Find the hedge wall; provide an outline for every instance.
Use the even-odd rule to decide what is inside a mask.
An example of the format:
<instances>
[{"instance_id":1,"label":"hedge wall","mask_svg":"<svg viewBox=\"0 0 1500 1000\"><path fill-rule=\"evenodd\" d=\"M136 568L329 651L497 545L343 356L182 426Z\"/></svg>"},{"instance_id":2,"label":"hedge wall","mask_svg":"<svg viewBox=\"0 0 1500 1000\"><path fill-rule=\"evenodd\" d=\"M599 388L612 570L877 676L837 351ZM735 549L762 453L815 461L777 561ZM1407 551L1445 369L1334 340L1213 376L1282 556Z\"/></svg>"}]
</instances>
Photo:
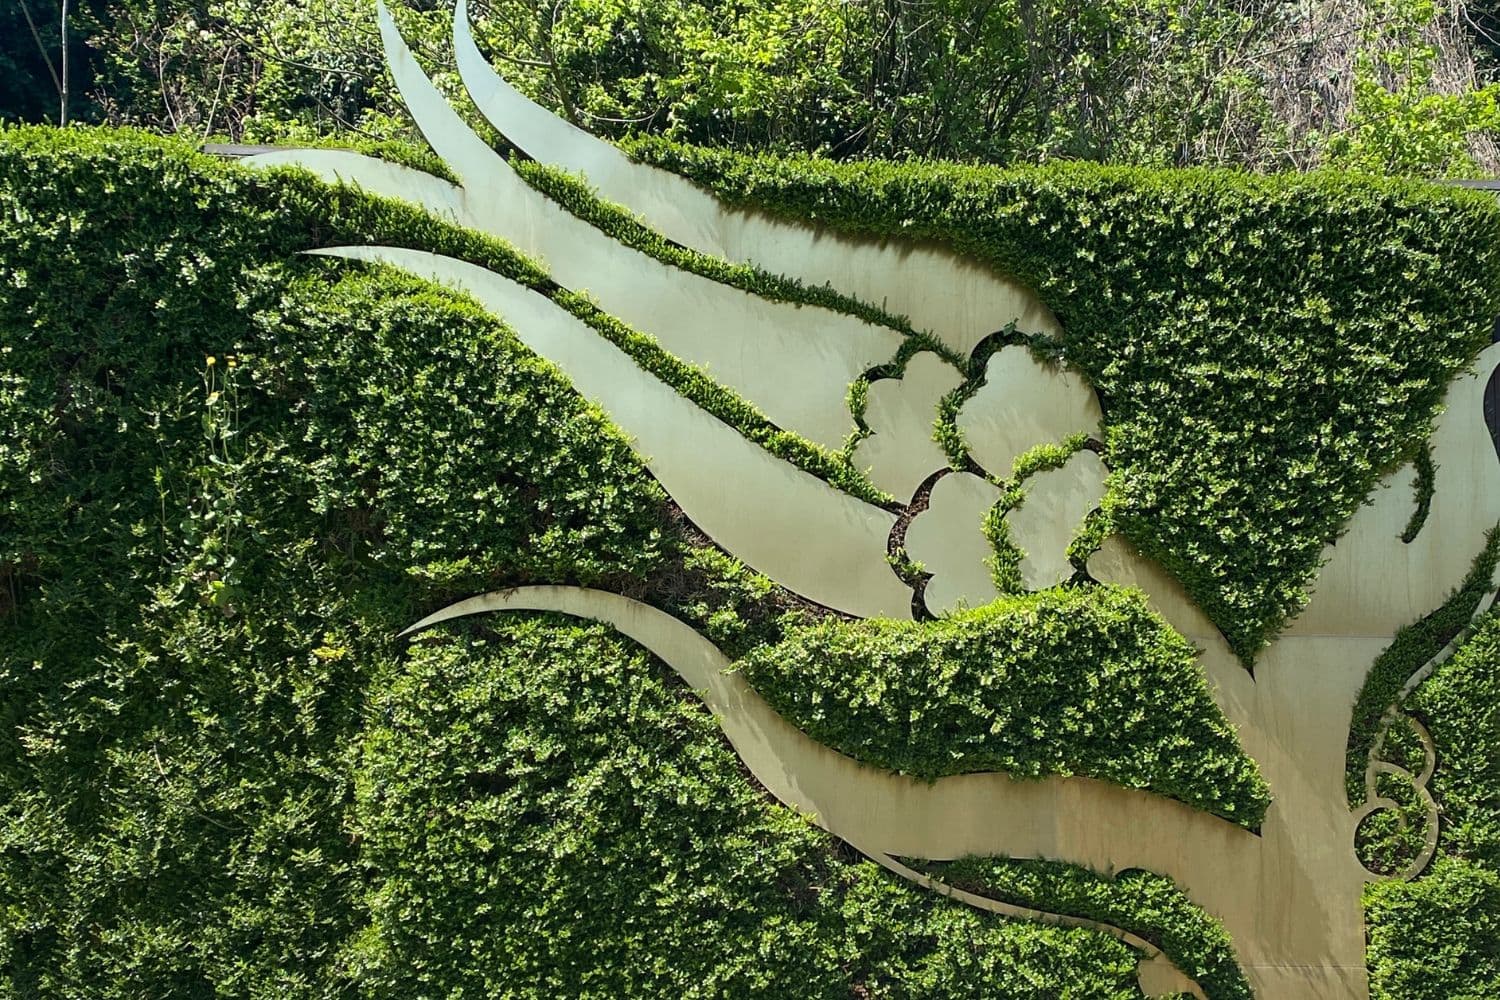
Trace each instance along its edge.
<instances>
[{"instance_id":1,"label":"hedge wall","mask_svg":"<svg viewBox=\"0 0 1500 1000\"><path fill-rule=\"evenodd\" d=\"M702 544L606 421L496 322L461 299L389 272L296 255L310 246L381 241L456 254L554 294L541 271L505 247L295 173L251 174L140 133L0 131L0 725L0 995L81 997L490 994L612 996L800 995L1134 997L1134 955L1109 936L989 919L892 878L757 794L705 711L657 664L604 629L556 619L498 617L440 630L408 649L392 636L422 613L463 594L533 581L589 584L629 593L678 612L749 664L790 715L810 680L772 672L768 650L811 652L864 628L831 621ZM1084 728L1060 730L1044 765L1145 784L1246 820L1265 805L1259 780L1195 688L1177 692L1180 730L1140 729L1130 761L1107 756ZM1404 222L1380 234L1418 252L1447 252L1453 226L1494 224L1468 196L1293 181L1284 199L1330 224L1383 198ZM1337 498L1422 429L1426 394L1473 344L1465 329L1417 351L1404 339L1370 341L1411 378L1397 394L1417 411L1405 422L1378 408L1356 440L1329 424L1356 469L1316 484ZM558 296L689 394L799 464L858 492L846 462L781 433L641 337ZM1175 675L1182 659L1132 600L1102 588L991 609L981 644L1047 606L1127 622L1142 648L1118 660ZM1400 294L1427 304L1423 323L1458 316L1491 262L1444 262L1447 298L1417 258ZM1201 915L1169 908L1145 886L1110 898L1115 921L1203 943ZM1123 701L1143 697L1136 677L1101 678L1091 657L1061 657L1048 696L1065 702L1101 680ZM935 731L963 704L998 712L956 676L948 690L912 688ZM911 683L911 659L872 656L903 636L873 625L858 665L871 678ZM1155 362L1132 352L1101 385L1118 399L1150 396ZM1271 559L1225 592L1283 598L1296 589ZM1017 747L972 739L969 764L1036 769ZM848 748L876 762L934 773L935 762L864 741ZM1111 441L1123 456L1177 445L1165 428ZM1177 470L1158 482L1169 515L1196 474ZM1162 749L1190 736L1202 752L1159 767ZM1213 521L1193 552L1233 552ZM851 699L829 733L848 732L867 708ZM1232 206L1241 182L1194 182L1205 206L1221 183ZM1097 907L1099 899L1058 892L1038 905ZM1138 197L1164 197L1165 182L1131 174ZM1055 886L1090 885L1088 874L1047 867ZM1106 190L1085 176L1064 206ZM1200 347L1227 328L1216 320L1194 334ZM1269 430L1271 455L1302 454Z\"/></svg>"},{"instance_id":2,"label":"hedge wall","mask_svg":"<svg viewBox=\"0 0 1500 1000\"><path fill-rule=\"evenodd\" d=\"M1089 376L1104 405L1106 458L1115 471L1108 500L1117 525L1138 547L1174 573L1247 663L1301 605L1320 556L1385 471L1420 454L1443 389L1487 341L1500 304L1500 212L1492 195L1416 183L1334 176L1262 177L1207 170L1165 172L1078 164L1017 171L941 164L840 163L806 158L757 158L644 138L628 145L633 155L699 181L730 201L852 232L944 243L1012 275L1035 290L1061 321L1066 358Z\"/></svg>"},{"instance_id":3,"label":"hedge wall","mask_svg":"<svg viewBox=\"0 0 1500 1000\"><path fill-rule=\"evenodd\" d=\"M406 649L392 637L427 609L466 593L533 581L590 584L647 596L745 643L775 640L776 619L732 610L761 586L691 537L614 429L497 323L460 299L400 276L296 255L318 243L396 239L450 249L527 278L527 264L491 244L463 239L398 208L328 189L299 174L253 175L142 134L17 130L0 133L0 573L0 996L447 996L504 989L521 996L807 995L972 996L977 982L1019 997L1135 997L1135 954L1108 935L999 921L918 890L860 860L754 791L704 709L637 649L591 625L491 620Z\"/></svg>"}]
</instances>

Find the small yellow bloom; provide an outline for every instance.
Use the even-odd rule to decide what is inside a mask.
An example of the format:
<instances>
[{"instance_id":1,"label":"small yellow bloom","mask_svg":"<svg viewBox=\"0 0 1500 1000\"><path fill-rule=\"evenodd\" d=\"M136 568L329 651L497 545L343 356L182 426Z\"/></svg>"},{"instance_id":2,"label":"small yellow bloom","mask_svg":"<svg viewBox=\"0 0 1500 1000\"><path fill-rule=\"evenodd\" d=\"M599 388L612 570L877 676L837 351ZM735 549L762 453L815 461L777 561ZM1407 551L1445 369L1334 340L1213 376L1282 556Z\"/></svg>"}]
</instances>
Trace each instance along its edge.
<instances>
[{"instance_id":1,"label":"small yellow bloom","mask_svg":"<svg viewBox=\"0 0 1500 1000\"><path fill-rule=\"evenodd\" d=\"M213 356L207 356L206 361L207 366L211 367L216 365L217 358Z\"/></svg>"}]
</instances>

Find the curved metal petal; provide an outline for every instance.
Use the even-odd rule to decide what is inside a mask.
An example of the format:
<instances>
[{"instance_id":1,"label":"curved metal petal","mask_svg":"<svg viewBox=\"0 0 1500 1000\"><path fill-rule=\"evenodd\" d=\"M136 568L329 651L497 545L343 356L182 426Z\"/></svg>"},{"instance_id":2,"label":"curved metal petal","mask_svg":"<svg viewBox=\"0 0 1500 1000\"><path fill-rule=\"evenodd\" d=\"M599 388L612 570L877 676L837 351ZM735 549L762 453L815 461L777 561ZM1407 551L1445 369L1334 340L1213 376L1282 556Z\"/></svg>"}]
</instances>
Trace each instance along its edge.
<instances>
[{"instance_id":1,"label":"curved metal petal","mask_svg":"<svg viewBox=\"0 0 1500 1000\"><path fill-rule=\"evenodd\" d=\"M517 92L483 58L473 40L464 0L458 0L454 20L454 39L460 76L482 114L507 139L534 159L582 173L607 199L627 206L655 229L681 245L730 260L747 262L816 285L825 285L908 318L916 328L928 331L964 355L986 337L1014 320L1019 330L1054 335L1061 330L1054 316L1030 288L938 245L889 244L846 237L825 229L776 220L761 213L734 209L685 179L649 165L633 162L614 146L562 120Z\"/></svg>"},{"instance_id":2,"label":"curved metal petal","mask_svg":"<svg viewBox=\"0 0 1500 1000\"><path fill-rule=\"evenodd\" d=\"M590 295L604 310L657 339L669 352L700 367L756 405L772 422L828 448L840 449L855 425L846 403L848 386L868 369L889 360L905 340L900 333L833 310L769 300L670 265L622 244L558 206L523 180L466 125L423 73L382 4L379 20L389 63L401 93L431 146L463 180L464 223L506 240L528 255L540 259L561 286Z\"/></svg>"},{"instance_id":3,"label":"curved metal petal","mask_svg":"<svg viewBox=\"0 0 1500 1000\"><path fill-rule=\"evenodd\" d=\"M313 251L321 255L385 263L466 292L508 323L525 345L560 368L579 392L599 405L630 437L649 469L692 521L736 557L789 589L828 607L858 616L910 618L912 597L886 560L886 541L896 519L893 514L854 498L769 454L637 366L633 359L544 296L477 265L425 252L398 248L350 246Z\"/></svg>"}]
</instances>

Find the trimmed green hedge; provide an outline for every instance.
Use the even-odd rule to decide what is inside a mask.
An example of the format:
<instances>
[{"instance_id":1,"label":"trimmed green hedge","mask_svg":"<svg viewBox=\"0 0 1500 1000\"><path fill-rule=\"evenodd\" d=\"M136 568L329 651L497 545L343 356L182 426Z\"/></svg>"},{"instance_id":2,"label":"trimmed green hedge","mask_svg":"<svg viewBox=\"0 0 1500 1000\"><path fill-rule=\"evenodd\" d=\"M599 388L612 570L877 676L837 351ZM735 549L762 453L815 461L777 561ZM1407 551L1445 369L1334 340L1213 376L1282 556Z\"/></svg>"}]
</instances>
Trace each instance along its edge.
<instances>
[{"instance_id":1,"label":"trimmed green hedge","mask_svg":"<svg viewBox=\"0 0 1500 1000\"><path fill-rule=\"evenodd\" d=\"M794 811L766 805L702 704L683 695L666 670L606 628L557 618L498 616L425 634L376 700L358 769L356 827L372 876L367 897L372 919L350 956L366 991L376 996L646 997L898 997L965 1000L979 993L1024 998L1134 998L1136 953L1105 934L1004 922L911 888L868 862L851 859Z\"/></svg>"},{"instance_id":2,"label":"trimmed green hedge","mask_svg":"<svg viewBox=\"0 0 1500 1000\"><path fill-rule=\"evenodd\" d=\"M1419 454L1443 390L1485 342L1500 304L1500 211L1491 195L1413 183L1322 175L1262 177L1211 171L1165 172L1075 164L1016 171L940 164L837 163L807 158L756 158L643 138L628 145L633 155L703 183L730 201L879 238L936 239L1032 286L1062 322L1066 358L1088 375L1104 404L1106 457L1115 472L1109 502L1117 524L1139 548L1175 574L1247 663L1302 604L1319 557L1386 470Z\"/></svg>"},{"instance_id":3,"label":"trimmed green hedge","mask_svg":"<svg viewBox=\"0 0 1500 1000\"><path fill-rule=\"evenodd\" d=\"M614 428L491 318L459 298L398 274L297 255L312 244L383 241L445 249L540 283L524 260L404 210L287 173L258 176L134 132L11 130L0 138L0 490L0 994L55 997L390 995L393 983L441 996L474 981L518 982L528 974L513 952L480 949L506 925L524 929L533 905L597 898L599 871L639 862L688 909L658 908L662 895L612 896L592 920L633 914L614 939L557 941L553 973L532 969L535 995L638 942L641 927L686 950L701 980L782 995L793 969L828 989L862 982L873 996L972 996L977 983L1014 996L1136 997L1133 954L1108 936L997 921L910 887L861 862L754 792L705 711L619 640L577 625L478 626L514 643L408 653L393 636L425 611L467 593L528 582L581 583L633 593L714 623L714 634L746 644L775 641L784 611L810 612L697 546ZM574 855L520 854L509 871L525 883L497 896L478 873L497 859L503 791L431 765L502 747L494 720L556 748L532 780L538 797L591 817L564 831L523 805L505 821L576 838ZM576 731L573 709L526 680L603 675L620 683L588 688L605 741L563 750ZM681 978L615 962L590 981L637 996L684 994ZM728 939L693 938L706 899L728 907ZM792 955L803 942L817 945L802 964L765 970L764 955ZM588 786L590 745L601 770L641 784ZM396 830L369 806L380 793L410 824ZM426 941L407 918L420 913L448 937ZM660 769L648 781L621 768L646 756ZM433 815L463 818L453 830L423 824ZM388 776L403 766L423 780L403 786ZM693 773L702 780L687 797L674 778ZM402 741L432 758L385 753ZM643 830L646 809L669 825Z\"/></svg>"},{"instance_id":4,"label":"trimmed green hedge","mask_svg":"<svg viewBox=\"0 0 1500 1000\"><path fill-rule=\"evenodd\" d=\"M1191 645L1156 616L1138 592L1111 587L1055 590L1009 598L932 623L830 620L792 628L780 644L759 647L738 664L750 682L787 719L816 740L868 763L930 779L958 773L994 770L1025 776L1080 774L1165 794L1255 828L1271 800L1266 784L1214 703Z\"/></svg>"},{"instance_id":5,"label":"trimmed green hedge","mask_svg":"<svg viewBox=\"0 0 1500 1000\"><path fill-rule=\"evenodd\" d=\"M1209 1000L1250 1000L1254 996L1238 964L1231 940L1221 924L1196 907L1168 878L1139 870L1126 871L1111 877L1083 869L1043 862L1000 858L969 857L945 865L929 864L923 868L954 886L1021 907L1045 906L1065 914L1094 920L1129 930L1160 948L1175 965L1202 987Z\"/></svg>"},{"instance_id":6,"label":"trimmed green hedge","mask_svg":"<svg viewBox=\"0 0 1500 1000\"><path fill-rule=\"evenodd\" d=\"M1426 721L1436 746L1438 766L1429 785L1442 813L1438 856L1431 869L1413 882L1372 883L1365 895L1372 993L1375 1000L1486 1000L1500 994L1500 784L1500 610L1490 610L1461 648L1414 691L1405 706Z\"/></svg>"},{"instance_id":7,"label":"trimmed green hedge","mask_svg":"<svg viewBox=\"0 0 1500 1000\"><path fill-rule=\"evenodd\" d=\"M1500 873L1457 857L1441 857L1427 874L1413 882L1390 881L1372 883L1365 892L1371 1000L1491 1000L1500 993Z\"/></svg>"}]
</instances>

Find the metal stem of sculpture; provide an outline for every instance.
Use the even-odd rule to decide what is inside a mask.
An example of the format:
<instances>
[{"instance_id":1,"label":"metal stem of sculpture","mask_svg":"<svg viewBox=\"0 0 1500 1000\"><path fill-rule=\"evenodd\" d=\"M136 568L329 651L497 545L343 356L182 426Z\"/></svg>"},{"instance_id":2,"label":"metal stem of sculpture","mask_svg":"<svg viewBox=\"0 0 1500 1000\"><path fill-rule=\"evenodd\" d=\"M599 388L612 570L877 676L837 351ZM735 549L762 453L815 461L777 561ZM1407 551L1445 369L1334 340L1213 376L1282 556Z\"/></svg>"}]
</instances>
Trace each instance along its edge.
<instances>
[{"instance_id":1,"label":"metal stem of sculpture","mask_svg":"<svg viewBox=\"0 0 1500 1000\"><path fill-rule=\"evenodd\" d=\"M1256 995L1273 1000L1367 997L1360 891L1369 876L1354 853L1355 828L1367 813L1395 804L1374 794L1353 813L1345 801L1345 752L1352 707L1370 666L1398 629L1437 607L1500 519L1500 464L1483 416L1485 384L1500 360L1500 344L1452 386L1432 444L1440 477L1425 531L1404 543L1411 470L1394 472L1331 548L1307 609L1259 657L1252 677L1174 579L1115 537L1086 560L1092 580L1142 588L1165 619L1196 644L1216 701L1268 781L1276 799L1256 833L1164 797L1083 778L1018 779L975 773L927 784L862 765L814 742L774 714L709 642L665 614L615 595L562 587L531 588L464 601L412 627L481 611L545 609L606 621L652 650L701 693L741 758L769 792L902 877L993 912L1085 924L1118 935L1146 953L1141 982L1150 994L1196 988L1141 939L1115 927L1010 907L947 887L897 861L982 855L1051 858L1110 872L1136 867L1167 875L1227 928ZM856 426L844 400L851 380L894 357L903 340L897 331L826 309L767 301L623 247L532 189L452 110L419 68L383 5L380 25L395 81L428 141L462 181L458 184L347 151L287 150L251 158L257 166L298 165L505 239L542 262L560 286L577 290L754 404L776 425L836 448ZM633 439L638 452L684 513L720 545L788 589L849 615L911 617L915 596L886 560L898 516L848 495L764 451L682 397L553 301L476 265L407 248L334 246L317 253L393 265L464 290L511 324L524 344L556 365ZM958 424L983 475L949 469L930 441L937 403L961 380L958 370L934 353L920 354L870 396L866 419L874 433L853 451L875 483L904 500L928 482L930 507L911 522L902 542L933 576L920 601L935 615L995 597L982 521L1003 493L996 482L1018 485L1025 501L1003 515L1026 588L1063 583L1062 554L1105 489L1106 468L1095 453L1077 449L1060 468L1012 480L1012 462L1028 447L1096 433L1101 415L1089 386L1012 348L993 356L985 389L966 402ZM484 116L526 155L576 171L674 241L712 255L751 263L885 305L962 355L1005 325L1055 335L1053 314L1019 284L941 249L873 244L728 208L684 180L641 164L529 102L497 76L475 47L461 0L453 25L460 75ZM1433 760L1412 780L1436 815L1425 786Z\"/></svg>"}]
</instances>

